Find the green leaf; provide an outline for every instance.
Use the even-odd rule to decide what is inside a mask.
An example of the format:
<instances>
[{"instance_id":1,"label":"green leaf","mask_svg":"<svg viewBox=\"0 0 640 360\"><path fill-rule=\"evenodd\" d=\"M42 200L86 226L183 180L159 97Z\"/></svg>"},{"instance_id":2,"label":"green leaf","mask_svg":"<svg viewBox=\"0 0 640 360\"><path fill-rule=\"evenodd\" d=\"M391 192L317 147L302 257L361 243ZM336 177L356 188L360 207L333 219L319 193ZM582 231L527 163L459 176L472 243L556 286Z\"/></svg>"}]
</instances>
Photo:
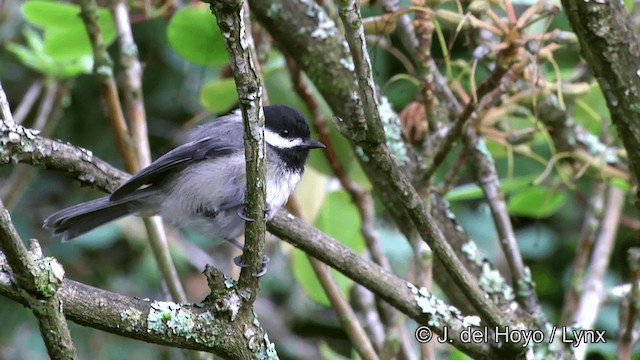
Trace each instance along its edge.
<instances>
[{"instance_id":1,"label":"green leaf","mask_svg":"<svg viewBox=\"0 0 640 360\"><path fill-rule=\"evenodd\" d=\"M324 360L349 360L349 358L342 355L341 355L335 351L324 341L320 341L318 347L319 351L321 355Z\"/></svg>"},{"instance_id":2,"label":"green leaf","mask_svg":"<svg viewBox=\"0 0 640 360\"><path fill-rule=\"evenodd\" d=\"M203 87L200 94L200 100L204 107L210 111L217 114L222 114L227 112L233 108L237 103L237 94L234 78L227 78L225 79L220 79L210 82Z\"/></svg>"},{"instance_id":3,"label":"green leaf","mask_svg":"<svg viewBox=\"0 0 640 360\"><path fill-rule=\"evenodd\" d=\"M495 158L505 157L507 154L507 150L504 145L499 143L494 140L488 138L486 142L487 148L493 156Z\"/></svg>"},{"instance_id":4,"label":"green leaf","mask_svg":"<svg viewBox=\"0 0 640 360\"><path fill-rule=\"evenodd\" d=\"M627 191L629 191L630 187L631 187L628 181L626 181L622 179L617 178L613 178L609 183L610 183L610 185L614 186L626 192Z\"/></svg>"},{"instance_id":5,"label":"green leaf","mask_svg":"<svg viewBox=\"0 0 640 360\"><path fill-rule=\"evenodd\" d=\"M27 21L42 28L54 28L73 27L84 26L80 17L80 8L78 5L74 5L49 1L32 0L25 3L22 7L22 11L24 16Z\"/></svg>"},{"instance_id":6,"label":"green leaf","mask_svg":"<svg viewBox=\"0 0 640 360\"><path fill-rule=\"evenodd\" d=\"M297 249L295 249L292 254L291 261L294 276L305 292L312 300L323 306L330 306L330 302L325 293L313 270L313 269L305 253Z\"/></svg>"},{"instance_id":7,"label":"green leaf","mask_svg":"<svg viewBox=\"0 0 640 360\"><path fill-rule=\"evenodd\" d=\"M311 221L316 219L321 210L327 195L327 183L329 179L328 177L312 168L306 169L302 178L295 191L296 198L298 199L301 212L304 218Z\"/></svg>"},{"instance_id":8,"label":"green leaf","mask_svg":"<svg viewBox=\"0 0 640 360\"><path fill-rule=\"evenodd\" d=\"M562 191L555 191L546 187L540 186L536 186L524 190L514 195L508 203L508 210L511 215L524 216L534 218L545 218L554 214L565 202L567 198L566 192Z\"/></svg>"},{"instance_id":9,"label":"green leaf","mask_svg":"<svg viewBox=\"0 0 640 360\"><path fill-rule=\"evenodd\" d=\"M7 43L5 48L16 57L25 65L43 74L59 78L72 77L81 74L91 72L93 65L93 57L90 55L81 56L70 60L57 60L50 56L44 49L42 39L38 33L27 26L23 32L27 43L29 47L17 44Z\"/></svg>"},{"instance_id":10,"label":"green leaf","mask_svg":"<svg viewBox=\"0 0 640 360\"><path fill-rule=\"evenodd\" d=\"M329 193L322 209L314 224L318 228L329 235L337 239L356 252L362 252L364 249L364 241L360 232L360 219L358 211L352 203L348 194L344 191ZM297 250L293 253L292 260L292 264L294 275L303 289L311 299L322 305L327 306L331 305L314 273L312 268L305 254ZM333 276L342 292L347 296L349 288L351 287L352 281L336 271L332 271Z\"/></svg>"},{"instance_id":11,"label":"green leaf","mask_svg":"<svg viewBox=\"0 0 640 360\"><path fill-rule=\"evenodd\" d=\"M26 20L30 23L44 30L44 49L46 53L56 60L71 60L83 56L92 54L92 47L84 23L80 17L80 7L76 5L36 0L25 3L22 7L22 11ZM99 17L98 23L102 34L104 43L108 46L115 40L116 32L112 16L107 9L99 8L97 12Z\"/></svg>"},{"instance_id":12,"label":"green leaf","mask_svg":"<svg viewBox=\"0 0 640 360\"><path fill-rule=\"evenodd\" d=\"M319 215L313 224L320 230L338 240L356 252L362 252L365 248L365 244L361 232L361 219L358 211L356 207L352 202L350 197L346 191L337 191L328 194L327 199Z\"/></svg>"},{"instance_id":13,"label":"green leaf","mask_svg":"<svg viewBox=\"0 0 640 360\"><path fill-rule=\"evenodd\" d=\"M598 84L594 83L589 91L585 94L576 99L573 114L577 122L588 129L592 133L596 135L600 133L602 120L610 118L610 114L603 94Z\"/></svg>"},{"instance_id":14,"label":"green leaf","mask_svg":"<svg viewBox=\"0 0 640 360\"><path fill-rule=\"evenodd\" d=\"M167 29L167 35L170 44L175 51L186 59L198 65L216 66L226 64L228 61L224 40L217 25L215 16L206 7L200 6L184 7L173 15Z\"/></svg>"},{"instance_id":15,"label":"green leaf","mask_svg":"<svg viewBox=\"0 0 640 360\"><path fill-rule=\"evenodd\" d=\"M457 187L451 190L447 195L446 199L449 201L456 201L471 200L483 198L484 195L482 190L477 184L465 184ZM499 179L500 184L499 186L501 191L506 194L515 192L530 186L532 182L536 177L535 175L528 175L526 176L516 177L508 179Z\"/></svg>"}]
</instances>

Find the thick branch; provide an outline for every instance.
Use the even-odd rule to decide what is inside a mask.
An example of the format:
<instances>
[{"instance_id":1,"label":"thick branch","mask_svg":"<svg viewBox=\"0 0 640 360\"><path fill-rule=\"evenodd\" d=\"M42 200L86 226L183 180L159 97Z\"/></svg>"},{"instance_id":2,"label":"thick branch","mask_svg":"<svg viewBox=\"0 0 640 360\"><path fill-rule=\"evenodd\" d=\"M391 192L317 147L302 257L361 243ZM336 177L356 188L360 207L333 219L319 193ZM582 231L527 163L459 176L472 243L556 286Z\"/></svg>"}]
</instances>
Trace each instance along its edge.
<instances>
[{"instance_id":1,"label":"thick branch","mask_svg":"<svg viewBox=\"0 0 640 360\"><path fill-rule=\"evenodd\" d=\"M613 121L626 148L632 172L636 181L640 178L640 145L640 124L637 120L640 109L640 42L636 33L636 29L628 12L623 3L615 1L602 1L592 2L563 0L562 3L570 23L579 39L582 55L589 64L607 100L607 104ZM640 204L636 201L635 206L640 208Z\"/></svg>"},{"instance_id":2,"label":"thick branch","mask_svg":"<svg viewBox=\"0 0 640 360\"><path fill-rule=\"evenodd\" d=\"M232 310L234 305L240 301L240 295L233 291L214 299L212 306L189 305L129 297L65 279L58 292L64 313L68 319L82 325L91 327L119 335L161 345L211 352L224 358L249 359L254 355L247 345L248 341L245 335L249 325L237 320ZM21 291L11 284L0 283L0 294L10 298L24 305L29 306L27 299ZM225 288L223 282L215 287ZM224 282L224 277L220 275L219 280Z\"/></svg>"}]
</instances>

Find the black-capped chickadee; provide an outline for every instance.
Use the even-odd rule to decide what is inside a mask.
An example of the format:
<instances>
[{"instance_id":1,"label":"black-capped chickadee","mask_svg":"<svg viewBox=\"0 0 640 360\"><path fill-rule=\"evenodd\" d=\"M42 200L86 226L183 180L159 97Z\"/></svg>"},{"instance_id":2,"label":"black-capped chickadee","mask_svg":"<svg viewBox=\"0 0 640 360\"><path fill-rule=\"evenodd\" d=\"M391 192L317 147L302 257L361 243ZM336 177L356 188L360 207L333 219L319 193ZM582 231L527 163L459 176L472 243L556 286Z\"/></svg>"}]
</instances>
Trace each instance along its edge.
<instances>
[{"instance_id":1,"label":"black-capped chickadee","mask_svg":"<svg viewBox=\"0 0 640 360\"><path fill-rule=\"evenodd\" d=\"M190 130L188 142L170 151L134 175L109 196L72 206L54 213L44 221L44 227L54 229L54 235L62 234L63 242L72 239L108 222L132 214L144 216L159 215L177 227L189 227L205 235L224 239L242 248L235 238L244 233L245 221L250 220L243 215L246 185L246 170L243 140L243 123L241 115L238 111ZM304 117L299 111L285 105L271 105L263 107L265 118L266 165L266 219L270 220L285 203L299 181L310 149L325 147L321 142L311 139L309 127ZM242 266L238 258L235 263Z\"/></svg>"}]
</instances>

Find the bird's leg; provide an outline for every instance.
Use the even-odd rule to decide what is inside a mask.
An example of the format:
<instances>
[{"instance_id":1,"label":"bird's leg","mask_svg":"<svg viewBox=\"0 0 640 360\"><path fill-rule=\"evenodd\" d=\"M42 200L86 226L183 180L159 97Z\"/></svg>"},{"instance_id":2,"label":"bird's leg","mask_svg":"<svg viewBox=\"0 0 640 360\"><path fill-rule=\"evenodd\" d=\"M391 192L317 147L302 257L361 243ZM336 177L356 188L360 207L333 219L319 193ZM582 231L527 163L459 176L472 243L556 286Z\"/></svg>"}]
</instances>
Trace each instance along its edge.
<instances>
[{"instance_id":1,"label":"bird's leg","mask_svg":"<svg viewBox=\"0 0 640 360\"><path fill-rule=\"evenodd\" d=\"M260 271L254 276L261 277L266 274L269 261L270 263L270 258L265 255L262 261L262 265ZM235 265L242 268L249 266L242 262L242 255L238 255L233 260ZM240 243L234 239L225 239L233 245L244 252L244 245Z\"/></svg>"},{"instance_id":2,"label":"bird's leg","mask_svg":"<svg viewBox=\"0 0 640 360\"><path fill-rule=\"evenodd\" d=\"M255 220L251 218L250 218L244 214L244 206L239 206L237 210L237 215L242 219L249 222L253 222ZM268 218L271 213L271 208L267 203L264 212L264 218Z\"/></svg>"}]
</instances>

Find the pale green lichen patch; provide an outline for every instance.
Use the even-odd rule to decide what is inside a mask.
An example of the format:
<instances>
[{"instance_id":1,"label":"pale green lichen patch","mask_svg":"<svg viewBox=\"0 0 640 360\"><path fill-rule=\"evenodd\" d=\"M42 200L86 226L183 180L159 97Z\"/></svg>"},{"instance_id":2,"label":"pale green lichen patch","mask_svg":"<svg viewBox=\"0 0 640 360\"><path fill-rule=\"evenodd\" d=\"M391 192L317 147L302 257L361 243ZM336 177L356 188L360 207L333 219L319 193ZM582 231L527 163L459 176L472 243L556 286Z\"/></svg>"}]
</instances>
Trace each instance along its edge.
<instances>
[{"instance_id":1,"label":"pale green lichen patch","mask_svg":"<svg viewBox=\"0 0 640 360\"><path fill-rule=\"evenodd\" d=\"M192 339L197 337L196 331L196 322L193 318L193 313L182 308L182 305L171 302L154 301L151 305L151 309L147 318L147 325L148 331L160 334L172 334L181 336L187 339Z\"/></svg>"},{"instance_id":2,"label":"pale green lichen patch","mask_svg":"<svg viewBox=\"0 0 640 360\"><path fill-rule=\"evenodd\" d=\"M127 309L123 310L120 314L121 320L126 321L130 323L135 323L139 322L142 318L142 313L138 310L134 308L130 308L132 309Z\"/></svg>"},{"instance_id":3,"label":"pale green lichen patch","mask_svg":"<svg viewBox=\"0 0 640 360\"><path fill-rule=\"evenodd\" d=\"M473 241L468 241L468 242L463 245L462 245L461 249L462 253L466 255L468 259L480 267L483 263L483 258L478 249L475 242Z\"/></svg>"},{"instance_id":4,"label":"pale green lichen patch","mask_svg":"<svg viewBox=\"0 0 640 360\"><path fill-rule=\"evenodd\" d=\"M370 159L365 153L361 146L357 145L354 148L356 155L364 162L369 162L370 160Z\"/></svg>"},{"instance_id":5,"label":"pale green lichen patch","mask_svg":"<svg viewBox=\"0 0 640 360\"><path fill-rule=\"evenodd\" d=\"M264 335L264 340L261 345L261 347L259 350L257 354L259 359L265 359L272 360L279 359L279 358L275 349L275 345L272 343L270 341L267 334Z\"/></svg>"},{"instance_id":6,"label":"pale green lichen patch","mask_svg":"<svg viewBox=\"0 0 640 360\"><path fill-rule=\"evenodd\" d=\"M246 326L243 335L247 341L248 346L253 352L257 352L258 351L260 347L261 339L256 336L257 334L254 329L254 328L250 326Z\"/></svg>"},{"instance_id":7,"label":"pale green lichen patch","mask_svg":"<svg viewBox=\"0 0 640 360\"><path fill-rule=\"evenodd\" d=\"M216 338L216 325L214 322L215 317L211 311L206 311L199 314L192 311L191 309L185 308L182 305L171 302L154 301L150 307L150 311L147 317L147 331L158 334L179 336L189 340L193 339L196 342L210 346L214 346L214 342Z\"/></svg>"},{"instance_id":8,"label":"pale green lichen patch","mask_svg":"<svg viewBox=\"0 0 640 360\"><path fill-rule=\"evenodd\" d=\"M461 312L455 307L447 304L443 301L434 296L424 287L418 288L411 283L407 283L410 290L415 296L416 303L423 313L430 315L426 325L434 327L438 327L449 323L454 317L464 322ZM473 318L469 321L476 322Z\"/></svg>"},{"instance_id":9,"label":"pale green lichen patch","mask_svg":"<svg viewBox=\"0 0 640 360\"><path fill-rule=\"evenodd\" d=\"M475 144L476 148L490 164L494 165L494 160L492 155L490 151L488 150L485 139L482 137L483 138L478 138L478 139Z\"/></svg>"},{"instance_id":10,"label":"pale green lichen patch","mask_svg":"<svg viewBox=\"0 0 640 360\"><path fill-rule=\"evenodd\" d=\"M47 298L53 296L61 285L64 278L64 270L61 265L57 262L55 258L49 257L45 257L47 258L35 259L34 266L35 268L31 269L32 275L34 276L36 291L44 297Z\"/></svg>"},{"instance_id":11,"label":"pale green lichen patch","mask_svg":"<svg viewBox=\"0 0 640 360\"><path fill-rule=\"evenodd\" d=\"M112 67L110 66L106 66L102 65L104 66L100 66L96 69L96 73L101 76L104 77L112 77L113 75Z\"/></svg>"},{"instance_id":12,"label":"pale green lichen patch","mask_svg":"<svg viewBox=\"0 0 640 360\"><path fill-rule=\"evenodd\" d=\"M225 275L225 279L224 284L227 289L233 288L236 284L236 281L231 278L227 278Z\"/></svg>"},{"instance_id":13,"label":"pale green lichen patch","mask_svg":"<svg viewBox=\"0 0 640 360\"><path fill-rule=\"evenodd\" d=\"M406 147L402 137L402 129L399 118L392 108L386 97L382 96L379 107L380 120L381 120L385 133L385 138L386 144L396 164L403 167L409 160Z\"/></svg>"},{"instance_id":14,"label":"pale green lichen patch","mask_svg":"<svg viewBox=\"0 0 640 360\"><path fill-rule=\"evenodd\" d=\"M270 6L267 12L267 16L269 17L273 17L280 13L282 11L283 5L280 3L273 2Z\"/></svg>"},{"instance_id":15,"label":"pale green lichen patch","mask_svg":"<svg viewBox=\"0 0 640 360\"><path fill-rule=\"evenodd\" d=\"M6 151L5 146L9 144L13 147L19 146L18 153L29 153L34 151L35 147L32 140L40 133L36 130L29 129L18 125L12 126L7 126L3 123L0 127L0 161L4 163L9 162L18 163L17 155L14 154L14 151Z\"/></svg>"},{"instance_id":16,"label":"pale green lichen patch","mask_svg":"<svg viewBox=\"0 0 640 360\"><path fill-rule=\"evenodd\" d=\"M479 316L478 316L472 315L474 316L464 316L462 319L464 329L472 326L479 327L481 323L481 320Z\"/></svg>"},{"instance_id":17,"label":"pale green lichen patch","mask_svg":"<svg viewBox=\"0 0 640 360\"><path fill-rule=\"evenodd\" d=\"M514 300L514 295L513 290L506 282L503 276L496 270L491 268L491 267L488 263L484 263L482 267L482 272L479 279L479 285L489 296L496 295L500 295L508 301Z\"/></svg>"},{"instance_id":18,"label":"pale green lichen patch","mask_svg":"<svg viewBox=\"0 0 640 360\"><path fill-rule=\"evenodd\" d=\"M519 297L530 297L533 292L535 288L535 284L532 279L530 269L529 267L524 267L524 277L518 280L517 285L517 293Z\"/></svg>"},{"instance_id":19,"label":"pale green lichen patch","mask_svg":"<svg viewBox=\"0 0 640 360\"><path fill-rule=\"evenodd\" d=\"M10 275L8 273L0 271L0 284L3 285L9 285L12 283L12 279Z\"/></svg>"},{"instance_id":20,"label":"pale green lichen patch","mask_svg":"<svg viewBox=\"0 0 640 360\"><path fill-rule=\"evenodd\" d=\"M338 29L334 21L327 15L325 10L314 1L304 0L303 2L308 6L307 9L306 15L313 18L317 19L317 26L310 34L312 38L319 39L324 39L331 38L338 35Z\"/></svg>"},{"instance_id":21,"label":"pale green lichen patch","mask_svg":"<svg viewBox=\"0 0 640 360\"><path fill-rule=\"evenodd\" d=\"M339 63L347 70L352 72L355 70L355 66L351 57L347 57L349 58L341 58L339 59Z\"/></svg>"}]
</instances>

